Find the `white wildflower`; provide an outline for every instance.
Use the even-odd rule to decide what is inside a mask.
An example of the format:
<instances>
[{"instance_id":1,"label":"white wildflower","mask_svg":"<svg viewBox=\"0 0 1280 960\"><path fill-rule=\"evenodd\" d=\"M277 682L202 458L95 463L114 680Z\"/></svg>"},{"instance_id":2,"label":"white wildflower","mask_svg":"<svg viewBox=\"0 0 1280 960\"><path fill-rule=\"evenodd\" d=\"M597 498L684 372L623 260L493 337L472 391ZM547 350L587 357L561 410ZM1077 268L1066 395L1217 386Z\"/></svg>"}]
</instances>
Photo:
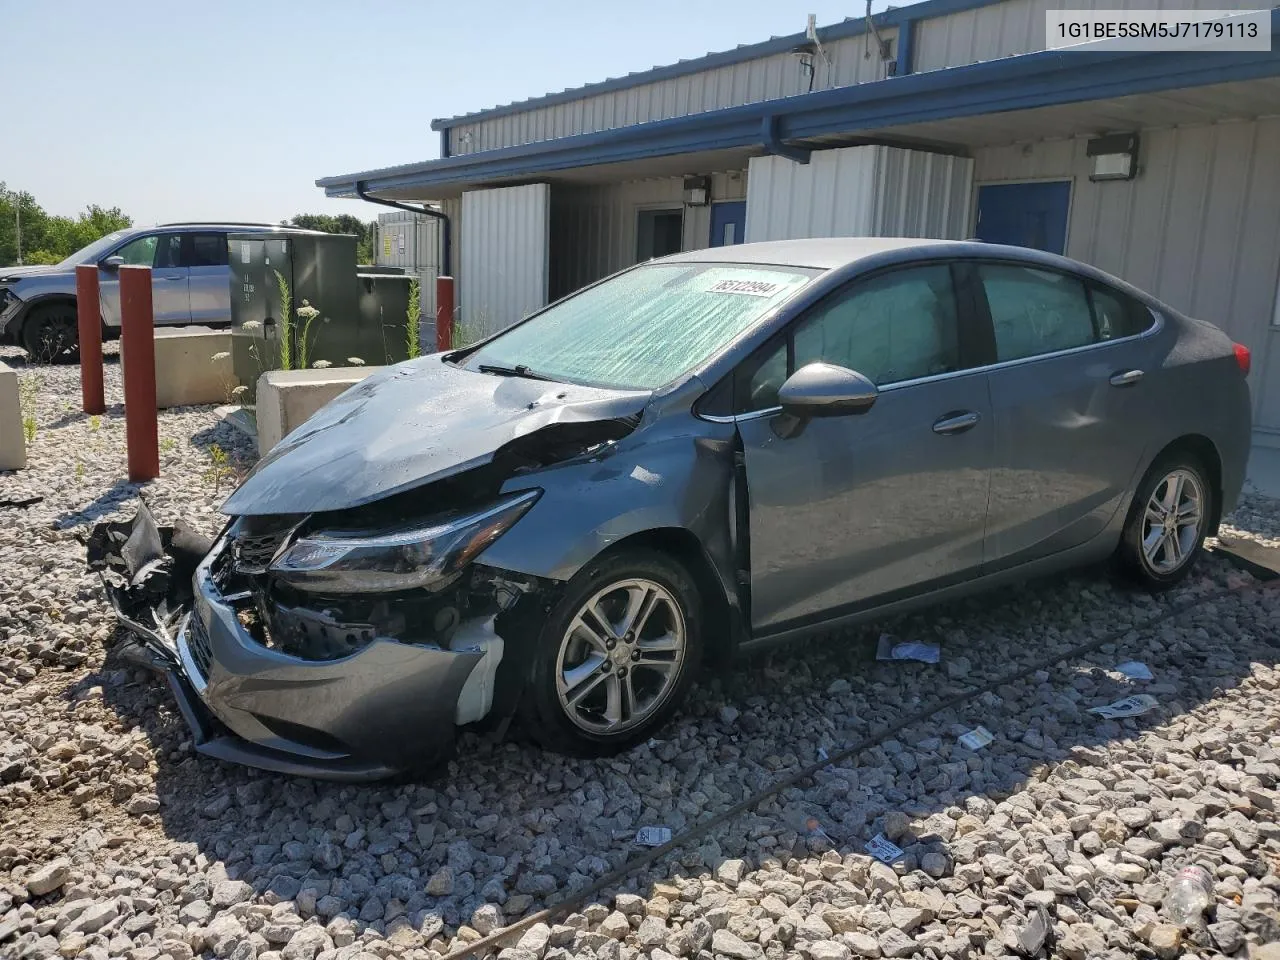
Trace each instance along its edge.
<instances>
[{"instance_id":1,"label":"white wildflower","mask_svg":"<svg viewBox=\"0 0 1280 960\"><path fill-rule=\"evenodd\" d=\"M326 369L332 366L331 362L324 360L317 360L311 365L315 369Z\"/></svg>"},{"instance_id":2,"label":"white wildflower","mask_svg":"<svg viewBox=\"0 0 1280 960\"><path fill-rule=\"evenodd\" d=\"M365 365L365 361L361 358L357 357L347 357L347 363L352 366L361 366Z\"/></svg>"},{"instance_id":3,"label":"white wildflower","mask_svg":"<svg viewBox=\"0 0 1280 960\"><path fill-rule=\"evenodd\" d=\"M213 354L210 359L215 362L219 362L230 358L231 356L230 352L224 351Z\"/></svg>"},{"instance_id":4,"label":"white wildflower","mask_svg":"<svg viewBox=\"0 0 1280 960\"><path fill-rule=\"evenodd\" d=\"M258 321L250 320L251 321L246 321L241 325L242 329L251 331L261 329L262 323Z\"/></svg>"}]
</instances>

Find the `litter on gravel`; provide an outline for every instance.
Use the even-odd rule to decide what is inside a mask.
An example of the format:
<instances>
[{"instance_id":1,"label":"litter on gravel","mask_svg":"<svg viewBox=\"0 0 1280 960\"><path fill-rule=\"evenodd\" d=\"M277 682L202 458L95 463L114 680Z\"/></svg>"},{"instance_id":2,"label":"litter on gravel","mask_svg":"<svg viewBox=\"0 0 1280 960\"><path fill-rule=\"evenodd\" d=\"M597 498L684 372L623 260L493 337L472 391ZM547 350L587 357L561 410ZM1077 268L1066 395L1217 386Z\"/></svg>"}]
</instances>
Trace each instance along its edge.
<instances>
[{"instance_id":1,"label":"litter on gravel","mask_svg":"<svg viewBox=\"0 0 1280 960\"><path fill-rule=\"evenodd\" d=\"M908 660L937 665L940 659L940 646L920 641L899 641L890 634L882 633L879 638L877 649L876 659L882 661L899 661Z\"/></svg>"},{"instance_id":2,"label":"litter on gravel","mask_svg":"<svg viewBox=\"0 0 1280 960\"><path fill-rule=\"evenodd\" d=\"M866 843L866 851L875 858L886 864L891 864L903 858L905 851L889 840L881 832Z\"/></svg>"},{"instance_id":3,"label":"litter on gravel","mask_svg":"<svg viewBox=\"0 0 1280 960\"><path fill-rule=\"evenodd\" d=\"M1120 699L1110 704L1090 708L1089 712L1101 716L1106 719L1119 719L1139 716L1148 712L1158 706L1158 701L1154 696L1147 694L1139 694Z\"/></svg>"},{"instance_id":4,"label":"litter on gravel","mask_svg":"<svg viewBox=\"0 0 1280 960\"><path fill-rule=\"evenodd\" d=\"M988 745L994 741L995 737L988 729L980 725L957 738L962 745L971 750L976 751Z\"/></svg>"},{"instance_id":5,"label":"litter on gravel","mask_svg":"<svg viewBox=\"0 0 1280 960\"><path fill-rule=\"evenodd\" d=\"M663 826L644 826L639 829L635 836L635 842L641 845L653 847L660 846L671 841L673 834L671 828Z\"/></svg>"},{"instance_id":6,"label":"litter on gravel","mask_svg":"<svg viewBox=\"0 0 1280 960\"><path fill-rule=\"evenodd\" d=\"M1117 665L1116 670L1130 680L1134 680L1149 681L1154 679L1154 675L1148 666L1144 663L1137 661L1127 661Z\"/></svg>"}]
</instances>

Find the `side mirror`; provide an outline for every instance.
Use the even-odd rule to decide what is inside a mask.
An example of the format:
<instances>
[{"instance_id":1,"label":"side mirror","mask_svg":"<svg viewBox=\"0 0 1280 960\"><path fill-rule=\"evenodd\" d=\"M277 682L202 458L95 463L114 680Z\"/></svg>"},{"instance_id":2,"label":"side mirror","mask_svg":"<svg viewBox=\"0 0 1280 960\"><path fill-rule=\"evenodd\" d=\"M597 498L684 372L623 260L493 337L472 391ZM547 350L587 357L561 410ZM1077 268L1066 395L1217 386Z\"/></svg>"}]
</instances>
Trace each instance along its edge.
<instances>
[{"instance_id":1,"label":"side mirror","mask_svg":"<svg viewBox=\"0 0 1280 960\"><path fill-rule=\"evenodd\" d=\"M105 270L114 272L124 265L125 261L123 257L118 255L114 255L105 258L99 262L99 267Z\"/></svg>"},{"instance_id":2,"label":"side mirror","mask_svg":"<svg viewBox=\"0 0 1280 960\"><path fill-rule=\"evenodd\" d=\"M800 419L841 416L865 413L873 406L878 396L878 390L875 384L858 372L831 364L817 362L806 365L787 379L779 389L778 398L784 413Z\"/></svg>"}]
</instances>

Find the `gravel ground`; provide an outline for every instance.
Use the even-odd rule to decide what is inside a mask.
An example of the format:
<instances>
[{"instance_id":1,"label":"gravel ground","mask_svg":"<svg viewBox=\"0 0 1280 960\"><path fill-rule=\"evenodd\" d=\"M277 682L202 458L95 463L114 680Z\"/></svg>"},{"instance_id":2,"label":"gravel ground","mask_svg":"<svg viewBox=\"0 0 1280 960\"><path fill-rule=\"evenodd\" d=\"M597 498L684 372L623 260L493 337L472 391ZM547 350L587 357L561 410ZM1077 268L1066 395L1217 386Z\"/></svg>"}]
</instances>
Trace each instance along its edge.
<instances>
[{"instance_id":1,"label":"gravel ground","mask_svg":"<svg viewBox=\"0 0 1280 960\"><path fill-rule=\"evenodd\" d=\"M1157 598L1125 591L1095 571L1037 583L753 659L700 685L687 710L651 744L609 761L570 760L465 734L457 762L431 782L350 787L268 775L197 757L167 691L111 654L116 633L98 582L85 573L78 535L99 518L129 516L139 489L125 482L118 367L108 365L109 412L99 419L79 415L76 369L32 368L42 379L30 469L0 476L0 500L45 497L27 510L4 510L0 548L0 957L273 959L439 957L591 883L642 850L631 839L640 825L682 829L888 724L901 729L860 756L835 762L551 925L533 925L504 948L503 960L627 960L898 957L1271 957L1260 945L1280 939L1280 796L1280 671L1276 669L1280 595L1209 555L1181 588ZM212 533L229 480L214 469L210 451L217 443L236 471L251 463L252 449L206 407L161 413L162 475L144 494L162 522L186 515ZM1214 875L1214 904L1202 923L1180 930L1161 907L1169 876L1195 861ZM1280 504L1251 494L1232 518L1232 533L1266 541L1280 536ZM942 644L940 664L874 661L874 638L880 632ZM1137 691L1155 695L1159 706L1140 718L1108 722L1086 711ZM1022 669L1026 674L918 722L906 722L924 708ZM891 866L868 857L864 844L881 832L904 851ZM1130 659L1147 663L1155 679L1130 682L1114 666ZM981 724L995 739L971 751L956 738ZM1083 640L1119 636L1085 656L1061 658ZM1152 629L1138 629L1147 619L1186 607Z\"/></svg>"}]
</instances>

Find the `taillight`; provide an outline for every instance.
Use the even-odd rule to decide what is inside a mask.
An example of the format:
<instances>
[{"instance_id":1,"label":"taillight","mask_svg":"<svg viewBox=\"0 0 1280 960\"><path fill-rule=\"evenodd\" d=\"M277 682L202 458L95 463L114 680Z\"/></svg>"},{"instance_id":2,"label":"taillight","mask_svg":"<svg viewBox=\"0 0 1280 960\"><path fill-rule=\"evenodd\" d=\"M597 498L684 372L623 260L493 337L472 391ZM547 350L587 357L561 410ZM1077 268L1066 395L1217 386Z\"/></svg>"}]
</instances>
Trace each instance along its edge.
<instances>
[{"instance_id":1,"label":"taillight","mask_svg":"<svg viewBox=\"0 0 1280 960\"><path fill-rule=\"evenodd\" d=\"M1248 375L1251 368L1251 353L1248 347L1236 342L1233 346L1234 354L1237 364L1244 375Z\"/></svg>"}]
</instances>

